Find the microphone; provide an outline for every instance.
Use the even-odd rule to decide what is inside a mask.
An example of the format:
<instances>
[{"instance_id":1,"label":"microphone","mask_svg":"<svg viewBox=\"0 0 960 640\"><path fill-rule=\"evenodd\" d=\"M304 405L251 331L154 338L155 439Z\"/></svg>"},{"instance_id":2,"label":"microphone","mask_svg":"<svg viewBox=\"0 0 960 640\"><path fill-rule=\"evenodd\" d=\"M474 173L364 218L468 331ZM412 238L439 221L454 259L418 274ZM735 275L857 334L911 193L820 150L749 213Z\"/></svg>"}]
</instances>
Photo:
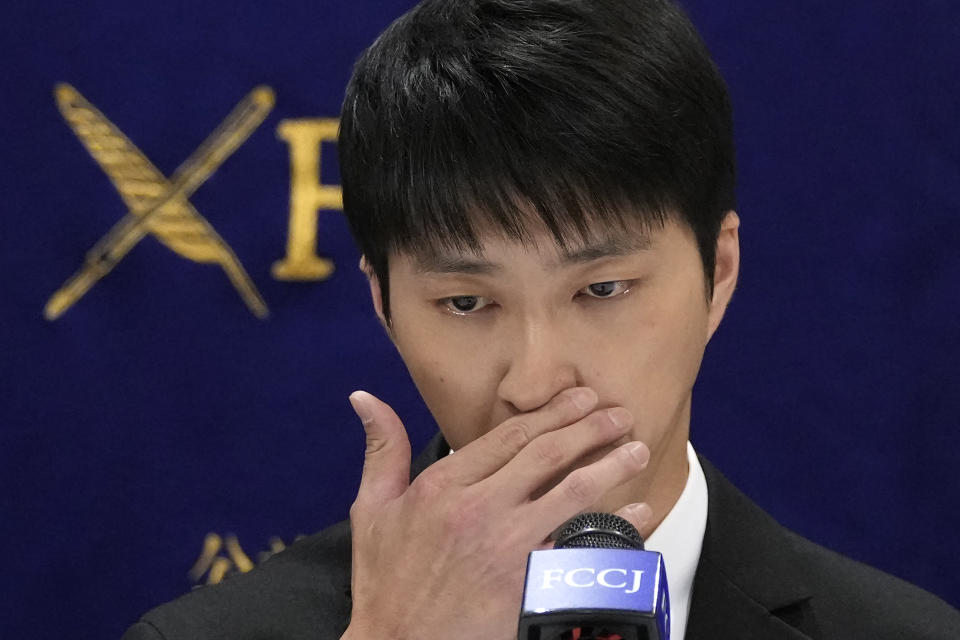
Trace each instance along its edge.
<instances>
[{"instance_id":1,"label":"microphone","mask_svg":"<svg viewBox=\"0 0 960 640\"><path fill-rule=\"evenodd\" d=\"M620 517L606 513L586 513L571 519L560 530L553 549L529 553L522 606L519 623L518 640L669 640L669 598L663 558L659 552L644 551L642 538L636 528Z\"/></svg>"}]
</instances>

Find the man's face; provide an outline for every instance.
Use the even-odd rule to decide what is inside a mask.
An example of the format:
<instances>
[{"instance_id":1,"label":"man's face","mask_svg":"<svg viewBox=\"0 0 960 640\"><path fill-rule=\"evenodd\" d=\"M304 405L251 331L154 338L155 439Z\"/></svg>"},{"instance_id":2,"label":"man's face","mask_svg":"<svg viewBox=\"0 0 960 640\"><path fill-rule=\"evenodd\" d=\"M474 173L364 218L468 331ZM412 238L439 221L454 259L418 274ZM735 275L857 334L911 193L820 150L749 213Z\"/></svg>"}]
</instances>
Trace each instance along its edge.
<instances>
[{"instance_id":1,"label":"man's face","mask_svg":"<svg viewBox=\"0 0 960 640\"><path fill-rule=\"evenodd\" d=\"M392 256L389 269L391 318L388 329L419 390L452 448L459 449L515 414L538 409L563 389L588 385L599 395L599 407L624 406L636 418L632 438L645 442L652 451L650 473L656 474L665 460L680 461L685 478L685 443L688 435L691 392L706 344L719 322L729 296L706 300L703 266L692 231L679 223L669 222L661 229L598 236L562 250L548 233L539 233L526 245L491 234L485 236L481 253L452 253L420 258L407 254ZM725 266L718 264L718 279Z\"/></svg>"}]
</instances>

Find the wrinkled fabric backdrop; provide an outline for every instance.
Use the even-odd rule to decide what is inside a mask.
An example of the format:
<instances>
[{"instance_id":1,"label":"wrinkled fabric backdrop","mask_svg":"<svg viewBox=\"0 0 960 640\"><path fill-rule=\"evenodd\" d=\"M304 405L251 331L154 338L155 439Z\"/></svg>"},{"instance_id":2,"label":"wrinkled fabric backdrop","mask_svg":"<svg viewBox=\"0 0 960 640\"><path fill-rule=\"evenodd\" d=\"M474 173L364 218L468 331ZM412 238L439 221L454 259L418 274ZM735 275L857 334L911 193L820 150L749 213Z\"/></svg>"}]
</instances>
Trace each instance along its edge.
<instances>
[{"instance_id":1,"label":"wrinkled fabric backdrop","mask_svg":"<svg viewBox=\"0 0 960 640\"><path fill-rule=\"evenodd\" d=\"M0 171L2 267L0 434L3 638L116 637L146 609L226 573L246 569L264 553L345 517L359 479L364 438L345 398L354 388L367 388L395 405L419 448L436 428L374 317L337 198L336 145L328 139L354 59L411 1L333 0L283 3L7 3L0 21L2 162ZM960 53L960 6L950 0L810 2L686 0L730 87L736 116L743 257L740 285L724 324L709 347L694 397L692 441L741 488L786 525L827 546L905 578L960 605L957 545L960 279ZM169 228L133 226L122 239L143 237L115 267L55 321L43 318L46 302L83 264L85 254L117 221L136 219L56 106L54 87L60 82L74 119L113 170L140 157L160 171L141 171L141 207L165 196L179 207ZM170 176L245 95L260 84L272 88L276 106L210 177L170 198ZM251 282L271 313L258 320L239 295ZM177 223L201 230L194 254L176 243ZM310 273L314 252L335 267L325 281Z\"/></svg>"}]
</instances>

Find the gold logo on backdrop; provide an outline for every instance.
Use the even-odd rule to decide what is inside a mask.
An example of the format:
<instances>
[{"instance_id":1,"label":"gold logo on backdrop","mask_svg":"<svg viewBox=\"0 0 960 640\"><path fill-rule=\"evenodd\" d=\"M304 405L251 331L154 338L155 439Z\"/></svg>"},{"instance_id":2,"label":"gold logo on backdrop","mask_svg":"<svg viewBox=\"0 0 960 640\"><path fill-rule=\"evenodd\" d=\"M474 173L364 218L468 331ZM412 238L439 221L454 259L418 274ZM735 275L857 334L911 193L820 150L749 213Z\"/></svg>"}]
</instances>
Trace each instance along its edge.
<instances>
[{"instance_id":1,"label":"gold logo on backdrop","mask_svg":"<svg viewBox=\"0 0 960 640\"><path fill-rule=\"evenodd\" d=\"M55 98L61 113L79 139L108 176L129 210L87 254L83 265L47 302L44 313L47 320L55 320L86 293L94 284L110 272L145 235L151 234L177 254L195 262L219 264L252 313L261 318L268 316L267 305L235 254L204 217L189 203L189 198L252 133L262 122L273 107L275 95L270 87L260 86L252 90L201 145L179 166L168 180L124 134L72 86L59 83L55 88Z\"/></svg>"},{"instance_id":2,"label":"gold logo on backdrop","mask_svg":"<svg viewBox=\"0 0 960 640\"><path fill-rule=\"evenodd\" d=\"M288 144L290 155L290 210L286 256L273 264L272 273L276 280L322 280L328 278L333 271L333 262L317 255L317 233L318 211L322 209L342 210L342 192L339 186L322 183L320 170L321 164L322 144L337 142L339 120L330 118L317 119L293 119L281 121L277 129L277 136Z\"/></svg>"},{"instance_id":3,"label":"gold logo on backdrop","mask_svg":"<svg viewBox=\"0 0 960 640\"><path fill-rule=\"evenodd\" d=\"M206 584L215 584L220 582L228 575L234 573L246 573L253 569L254 563L242 548L236 536L231 534L223 537L215 533L208 533L205 537L200 555L188 574L193 583L200 584L206 575ZM269 541L270 549L257 554L257 563L261 563L287 547L279 537L272 537Z\"/></svg>"}]
</instances>

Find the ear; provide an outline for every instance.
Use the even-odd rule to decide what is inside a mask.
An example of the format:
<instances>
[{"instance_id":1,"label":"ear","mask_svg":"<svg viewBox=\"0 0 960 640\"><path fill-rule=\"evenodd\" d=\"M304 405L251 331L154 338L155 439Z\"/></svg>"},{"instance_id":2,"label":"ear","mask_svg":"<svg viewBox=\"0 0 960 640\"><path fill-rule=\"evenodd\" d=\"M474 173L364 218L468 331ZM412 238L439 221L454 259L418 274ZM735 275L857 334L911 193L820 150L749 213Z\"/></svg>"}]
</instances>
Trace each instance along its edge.
<instances>
[{"instance_id":1,"label":"ear","mask_svg":"<svg viewBox=\"0 0 960 640\"><path fill-rule=\"evenodd\" d=\"M371 299L375 312L382 326L392 341L392 335L389 324L386 321L383 311L383 299L379 280L365 256L361 256L359 267L362 272L367 276Z\"/></svg>"},{"instance_id":2,"label":"ear","mask_svg":"<svg viewBox=\"0 0 960 640\"><path fill-rule=\"evenodd\" d=\"M738 279L740 255L739 234L739 216L732 210L727 212L721 224L721 228L717 238L715 267L713 283L713 292L708 315L708 341L719 326L734 292Z\"/></svg>"}]
</instances>

